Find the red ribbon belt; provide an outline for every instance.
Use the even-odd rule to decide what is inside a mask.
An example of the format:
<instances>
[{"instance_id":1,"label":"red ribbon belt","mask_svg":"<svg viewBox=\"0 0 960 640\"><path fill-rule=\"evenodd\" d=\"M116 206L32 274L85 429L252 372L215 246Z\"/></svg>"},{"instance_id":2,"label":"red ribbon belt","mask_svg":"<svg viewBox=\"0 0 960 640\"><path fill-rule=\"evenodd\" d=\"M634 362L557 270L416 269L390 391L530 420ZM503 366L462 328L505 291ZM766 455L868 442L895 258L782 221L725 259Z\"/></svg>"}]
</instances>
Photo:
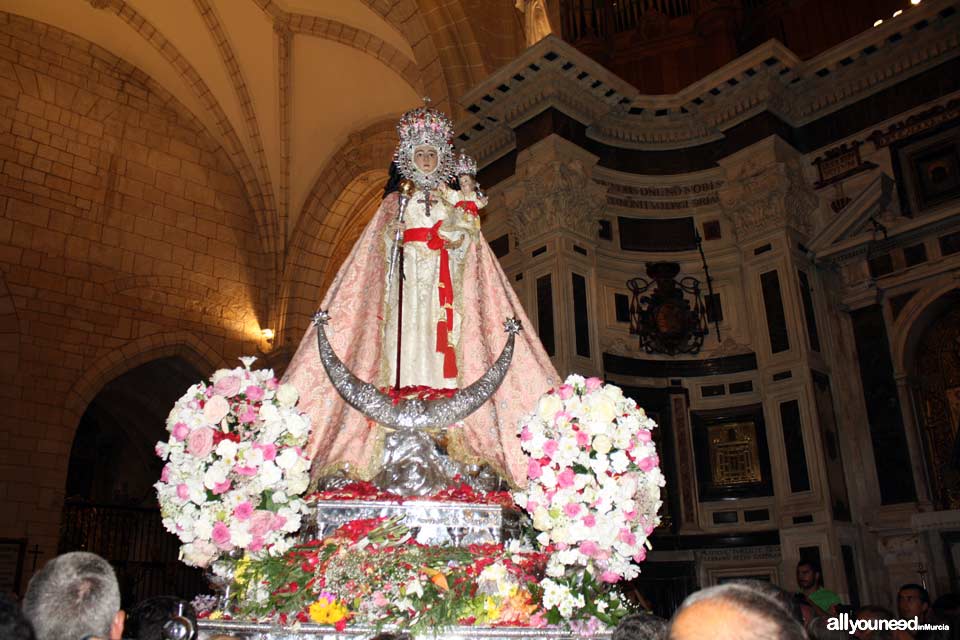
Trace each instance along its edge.
<instances>
[{"instance_id":1,"label":"red ribbon belt","mask_svg":"<svg viewBox=\"0 0 960 640\"><path fill-rule=\"evenodd\" d=\"M475 216L479 216L479 209L476 203L471 201L462 200L456 203L455 207L459 208Z\"/></svg>"},{"instance_id":2,"label":"red ribbon belt","mask_svg":"<svg viewBox=\"0 0 960 640\"><path fill-rule=\"evenodd\" d=\"M445 311L445 318L438 321L436 333L436 352L444 355L443 372L445 378L455 378L458 374L455 350L449 342L449 335L453 328L453 290L449 262L449 256L444 238L438 233L442 221L438 221L433 227L425 227L405 229L403 237L404 242L424 242L429 249L439 251L440 265L438 284L439 304Z\"/></svg>"}]
</instances>

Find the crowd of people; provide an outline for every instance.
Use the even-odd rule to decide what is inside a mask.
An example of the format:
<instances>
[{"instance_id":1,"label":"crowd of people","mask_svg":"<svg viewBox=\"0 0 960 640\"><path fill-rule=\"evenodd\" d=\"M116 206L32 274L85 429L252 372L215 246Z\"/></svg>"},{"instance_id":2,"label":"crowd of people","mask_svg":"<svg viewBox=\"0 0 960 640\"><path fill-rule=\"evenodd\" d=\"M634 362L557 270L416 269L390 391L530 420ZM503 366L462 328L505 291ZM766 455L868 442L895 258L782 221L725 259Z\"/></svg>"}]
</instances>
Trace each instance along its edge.
<instances>
[{"instance_id":1,"label":"crowd of people","mask_svg":"<svg viewBox=\"0 0 960 640\"><path fill-rule=\"evenodd\" d=\"M960 599L952 595L942 596L932 605L927 590L919 584L907 584L898 589L897 614L879 606L865 606L853 611L843 605L836 593L824 588L819 567L805 560L796 567L799 592L792 594L763 581L735 581L702 589L687 597L670 621L642 611L625 617L612 634L612 640L825 640L855 637L862 640L903 640L948 639L960 637ZM113 568L106 560L90 552L71 552L52 559L31 580L22 603L0 596L0 640L194 640L197 636L197 620L192 605L175 597L153 597L139 603L126 612L122 609L119 586ZM877 629L879 620L908 622L914 620L940 629ZM370 640L409 640L402 634L382 633ZM229 636L216 636L210 640L236 640ZM848 621L862 621L855 629Z\"/></svg>"}]
</instances>

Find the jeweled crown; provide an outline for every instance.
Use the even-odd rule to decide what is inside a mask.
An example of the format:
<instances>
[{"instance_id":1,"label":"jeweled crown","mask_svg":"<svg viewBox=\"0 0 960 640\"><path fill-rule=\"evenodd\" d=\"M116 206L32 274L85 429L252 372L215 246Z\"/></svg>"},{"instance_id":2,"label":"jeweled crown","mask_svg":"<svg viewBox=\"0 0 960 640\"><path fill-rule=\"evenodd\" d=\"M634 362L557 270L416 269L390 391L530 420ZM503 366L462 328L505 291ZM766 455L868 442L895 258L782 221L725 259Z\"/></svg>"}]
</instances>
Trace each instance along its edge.
<instances>
[{"instance_id":1,"label":"jeweled crown","mask_svg":"<svg viewBox=\"0 0 960 640\"><path fill-rule=\"evenodd\" d=\"M412 181L421 189L434 189L449 181L454 175L453 147L451 141L454 131L453 124L445 114L424 104L403 114L396 127L400 140L394 155L395 162L402 176ZM429 174L425 174L418 170L413 161L413 154L416 148L427 144L437 149L438 163L436 170Z\"/></svg>"},{"instance_id":2,"label":"jeweled crown","mask_svg":"<svg viewBox=\"0 0 960 640\"><path fill-rule=\"evenodd\" d=\"M454 170L455 176L470 175L475 177L477 175L478 167L477 162L474 158L461 151L457 156L454 165Z\"/></svg>"}]
</instances>

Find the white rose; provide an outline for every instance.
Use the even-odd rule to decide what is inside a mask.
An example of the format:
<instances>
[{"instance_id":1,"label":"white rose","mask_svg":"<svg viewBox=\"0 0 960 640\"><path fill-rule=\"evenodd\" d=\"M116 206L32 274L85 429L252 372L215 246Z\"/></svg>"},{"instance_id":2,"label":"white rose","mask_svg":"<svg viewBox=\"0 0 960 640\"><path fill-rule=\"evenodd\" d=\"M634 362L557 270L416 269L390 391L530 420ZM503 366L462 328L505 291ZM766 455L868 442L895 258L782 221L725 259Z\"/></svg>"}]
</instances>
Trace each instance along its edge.
<instances>
[{"instance_id":1,"label":"white rose","mask_svg":"<svg viewBox=\"0 0 960 640\"><path fill-rule=\"evenodd\" d=\"M609 453L612 447L612 444L610 440L607 436L601 434L594 438L592 444L593 449L600 455L605 455Z\"/></svg>"},{"instance_id":2,"label":"white rose","mask_svg":"<svg viewBox=\"0 0 960 640\"><path fill-rule=\"evenodd\" d=\"M260 406L259 415L262 421L267 422L280 421L280 414L278 409L273 403L265 403Z\"/></svg>"},{"instance_id":3,"label":"white rose","mask_svg":"<svg viewBox=\"0 0 960 640\"><path fill-rule=\"evenodd\" d=\"M279 386L276 393L276 398L280 405L286 407L293 407L297 402L299 398L299 394L296 388L291 384L287 383Z\"/></svg>"},{"instance_id":4,"label":"white rose","mask_svg":"<svg viewBox=\"0 0 960 640\"><path fill-rule=\"evenodd\" d=\"M551 424L557 412L561 411L563 407L563 403L557 394L549 394L541 397L538 404L537 413L541 419Z\"/></svg>"},{"instance_id":5,"label":"white rose","mask_svg":"<svg viewBox=\"0 0 960 640\"><path fill-rule=\"evenodd\" d=\"M601 423L607 424L611 423L615 419L617 414L615 402L603 395L591 396L589 407L591 419Z\"/></svg>"},{"instance_id":6,"label":"white rose","mask_svg":"<svg viewBox=\"0 0 960 640\"><path fill-rule=\"evenodd\" d=\"M233 440L224 439L217 445L216 450L217 455L224 459L226 461L233 461L236 457L238 449L238 444L232 441Z\"/></svg>"},{"instance_id":7,"label":"white rose","mask_svg":"<svg viewBox=\"0 0 960 640\"><path fill-rule=\"evenodd\" d=\"M295 449L291 448L285 448L276 458L276 464L283 469L288 469L292 468L299 458L299 456Z\"/></svg>"},{"instance_id":8,"label":"white rose","mask_svg":"<svg viewBox=\"0 0 960 640\"><path fill-rule=\"evenodd\" d=\"M279 484L282 478L282 470L272 461L266 461L260 469L259 477L265 487L271 487Z\"/></svg>"}]
</instances>

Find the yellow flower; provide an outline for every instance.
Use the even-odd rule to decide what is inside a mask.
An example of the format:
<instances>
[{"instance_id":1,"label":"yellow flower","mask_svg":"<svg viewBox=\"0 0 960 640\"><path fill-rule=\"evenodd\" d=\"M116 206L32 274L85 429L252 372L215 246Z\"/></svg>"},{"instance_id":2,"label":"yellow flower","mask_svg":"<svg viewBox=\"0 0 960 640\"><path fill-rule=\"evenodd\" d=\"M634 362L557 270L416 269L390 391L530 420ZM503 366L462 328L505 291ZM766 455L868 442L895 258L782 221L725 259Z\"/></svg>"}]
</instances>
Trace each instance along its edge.
<instances>
[{"instance_id":1,"label":"yellow flower","mask_svg":"<svg viewBox=\"0 0 960 640\"><path fill-rule=\"evenodd\" d=\"M210 613L207 618L209 620L218 620L222 618L223 616L223 612L219 610L217 610Z\"/></svg>"},{"instance_id":2,"label":"yellow flower","mask_svg":"<svg viewBox=\"0 0 960 640\"><path fill-rule=\"evenodd\" d=\"M311 620L319 624L334 624L348 617L349 611L346 606L336 600L330 600L322 598L310 605L308 612Z\"/></svg>"},{"instance_id":3,"label":"yellow flower","mask_svg":"<svg viewBox=\"0 0 960 640\"><path fill-rule=\"evenodd\" d=\"M247 582L247 578L244 576L251 563L249 556L245 555L237 564L234 573L233 582L238 585L242 585Z\"/></svg>"}]
</instances>

